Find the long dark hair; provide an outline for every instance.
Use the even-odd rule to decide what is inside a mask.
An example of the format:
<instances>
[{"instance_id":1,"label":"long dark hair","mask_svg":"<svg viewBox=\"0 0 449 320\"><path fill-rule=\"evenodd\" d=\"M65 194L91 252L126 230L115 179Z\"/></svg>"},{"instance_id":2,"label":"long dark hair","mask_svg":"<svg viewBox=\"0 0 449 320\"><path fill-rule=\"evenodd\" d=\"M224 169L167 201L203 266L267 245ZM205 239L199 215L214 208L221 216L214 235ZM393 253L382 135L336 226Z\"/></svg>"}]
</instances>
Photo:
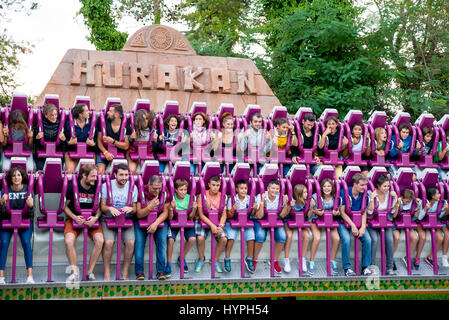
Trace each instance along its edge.
<instances>
[{"instance_id":1,"label":"long dark hair","mask_svg":"<svg viewBox=\"0 0 449 320\"><path fill-rule=\"evenodd\" d=\"M9 117L9 126L12 127L16 125L17 123L19 126L19 130L23 132L26 139L27 131L27 125L23 111L19 109L16 109L12 111Z\"/></svg>"},{"instance_id":2,"label":"long dark hair","mask_svg":"<svg viewBox=\"0 0 449 320\"><path fill-rule=\"evenodd\" d=\"M151 113L152 112L147 112L147 111L143 109L138 109L135 115L134 126L137 138L140 138L142 135L142 131L143 131L148 128L151 128L154 116L154 112L152 118ZM145 121L144 116L148 121L148 126L145 125Z\"/></svg>"},{"instance_id":3,"label":"long dark hair","mask_svg":"<svg viewBox=\"0 0 449 320\"><path fill-rule=\"evenodd\" d=\"M28 184L28 175L25 169L20 166L16 166L11 168L10 168L7 173L6 178L8 185L11 186L13 185L12 180L12 178L15 172L18 170L22 177L22 184Z\"/></svg>"}]
</instances>

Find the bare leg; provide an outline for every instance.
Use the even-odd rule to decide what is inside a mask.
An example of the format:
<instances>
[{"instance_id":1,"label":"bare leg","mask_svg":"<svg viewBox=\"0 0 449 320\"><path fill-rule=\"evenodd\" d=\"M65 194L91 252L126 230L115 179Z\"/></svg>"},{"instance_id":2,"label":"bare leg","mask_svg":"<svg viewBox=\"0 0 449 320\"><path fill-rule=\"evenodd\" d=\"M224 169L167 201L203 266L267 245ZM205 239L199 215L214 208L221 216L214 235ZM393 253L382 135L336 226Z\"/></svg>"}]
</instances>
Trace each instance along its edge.
<instances>
[{"instance_id":1,"label":"bare leg","mask_svg":"<svg viewBox=\"0 0 449 320\"><path fill-rule=\"evenodd\" d=\"M100 233L95 233L93 237L94 245L89 261L89 263L87 271L88 274L92 273L94 269L100 255L103 247L104 241L103 233L99 232Z\"/></svg>"},{"instance_id":2,"label":"bare leg","mask_svg":"<svg viewBox=\"0 0 449 320\"><path fill-rule=\"evenodd\" d=\"M70 232L65 234L65 239L66 253L68 260L69 264L72 268L71 272L75 274L78 274L77 261L77 256L75 248L75 241L76 239L74 234Z\"/></svg>"},{"instance_id":3,"label":"bare leg","mask_svg":"<svg viewBox=\"0 0 449 320\"><path fill-rule=\"evenodd\" d=\"M134 245L135 241L133 240L127 240L129 241L125 241L125 245L124 262L122 273L122 276L124 280L129 280L129 267L133 256L134 250Z\"/></svg>"},{"instance_id":4,"label":"bare leg","mask_svg":"<svg viewBox=\"0 0 449 320\"><path fill-rule=\"evenodd\" d=\"M311 246L310 255L310 261L314 261L315 256L319 246L319 244L321 240L321 230L314 224L316 223L310 223L311 227L313 238Z\"/></svg>"},{"instance_id":5,"label":"bare leg","mask_svg":"<svg viewBox=\"0 0 449 320\"><path fill-rule=\"evenodd\" d=\"M110 265L111 263L112 251L114 244L114 240L106 240L104 244L103 253L104 273L104 280L106 281L110 281L111 279Z\"/></svg>"}]
</instances>

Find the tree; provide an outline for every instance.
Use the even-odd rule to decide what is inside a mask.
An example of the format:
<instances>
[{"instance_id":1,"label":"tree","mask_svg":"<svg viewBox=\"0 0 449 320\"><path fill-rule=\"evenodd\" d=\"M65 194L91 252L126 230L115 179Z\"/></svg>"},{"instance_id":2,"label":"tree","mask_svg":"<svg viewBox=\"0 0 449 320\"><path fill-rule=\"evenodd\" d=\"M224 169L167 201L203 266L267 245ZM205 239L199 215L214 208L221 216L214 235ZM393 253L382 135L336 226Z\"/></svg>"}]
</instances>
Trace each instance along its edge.
<instances>
[{"instance_id":1,"label":"tree","mask_svg":"<svg viewBox=\"0 0 449 320\"><path fill-rule=\"evenodd\" d=\"M428 111L434 114L438 120L447 109L449 98L449 5L446 0L375 0L371 2L377 7L376 17L373 21L373 36L382 41L385 49L385 58L391 65L391 69L394 74L393 85L398 106L411 115L414 120L424 111Z\"/></svg>"},{"instance_id":2,"label":"tree","mask_svg":"<svg viewBox=\"0 0 449 320\"><path fill-rule=\"evenodd\" d=\"M286 15L267 22L264 31L270 60L262 68L262 72L281 103L286 106L291 113L295 112L300 107L312 107L316 114L321 114L325 108L335 108L343 114L352 109L361 109L366 117L372 109L383 109L377 98L377 87L387 79L379 70L383 64L379 57L371 55L364 42L364 38L360 36L363 26L357 19L361 12L348 1L328 0L303 1L294 8L280 8Z\"/></svg>"},{"instance_id":3,"label":"tree","mask_svg":"<svg viewBox=\"0 0 449 320\"><path fill-rule=\"evenodd\" d=\"M17 42L11 37L6 29L0 30L0 104L5 104L10 102L14 91L18 85L15 80L15 75L18 70L19 62L18 55L32 52L31 51L31 45L26 42ZM37 4L36 3L24 0L15 1L11 0L5 0L0 6L0 21L8 21L11 12L18 11L25 11L28 15L33 10L37 8Z\"/></svg>"}]
</instances>

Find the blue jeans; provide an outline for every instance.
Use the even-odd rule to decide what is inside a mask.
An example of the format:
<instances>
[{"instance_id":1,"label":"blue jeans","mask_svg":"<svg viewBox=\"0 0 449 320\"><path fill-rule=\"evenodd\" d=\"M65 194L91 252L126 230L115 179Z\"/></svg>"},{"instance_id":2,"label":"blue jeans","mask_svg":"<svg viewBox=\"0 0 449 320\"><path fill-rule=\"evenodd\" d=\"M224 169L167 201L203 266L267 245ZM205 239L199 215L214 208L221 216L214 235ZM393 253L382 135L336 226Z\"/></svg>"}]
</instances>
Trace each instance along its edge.
<instances>
[{"instance_id":1,"label":"blue jeans","mask_svg":"<svg viewBox=\"0 0 449 320\"><path fill-rule=\"evenodd\" d=\"M31 220L29 228L25 229L19 229L18 234L20 238L22 247L24 252L24 256L26 268L33 268L33 255L32 251L31 240L33 232L33 221ZM13 229L8 229L0 228L0 270L5 270L6 263L8 254L8 250L10 243L11 238L13 234Z\"/></svg>"},{"instance_id":2,"label":"blue jeans","mask_svg":"<svg viewBox=\"0 0 449 320\"><path fill-rule=\"evenodd\" d=\"M138 222L134 220L135 244L135 271L136 275L140 273L144 274L144 260L146 241L148 234L146 228L140 228ZM163 228L158 228L154 235L154 237L156 248L156 268L157 272L163 272L165 267L166 260L167 237L169 224L165 220Z\"/></svg>"},{"instance_id":3,"label":"blue jeans","mask_svg":"<svg viewBox=\"0 0 449 320\"><path fill-rule=\"evenodd\" d=\"M385 242L386 264L386 270L392 270L394 261L394 247L393 232L393 228L385 228ZM375 229L368 227L367 229L370 235L371 239L372 246L371 257L371 263L374 264L376 263L376 259L377 247L379 241L380 243L380 229Z\"/></svg>"},{"instance_id":4,"label":"blue jeans","mask_svg":"<svg viewBox=\"0 0 449 320\"><path fill-rule=\"evenodd\" d=\"M255 241L258 242L265 242L269 228L263 228L261 227L259 222L258 221L254 221L254 225ZM284 227L278 227L274 228L274 237L275 242L278 242L285 243L287 238L286 234L285 229Z\"/></svg>"},{"instance_id":5,"label":"blue jeans","mask_svg":"<svg viewBox=\"0 0 449 320\"><path fill-rule=\"evenodd\" d=\"M351 268L350 255L352 236L351 230L345 227L345 225L341 222L339 222L338 232L341 240L342 263L343 269L347 269ZM363 236L359 239L362 244L362 268L371 265L371 238L369 234L368 230L366 230Z\"/></svg>"}]
</instances>

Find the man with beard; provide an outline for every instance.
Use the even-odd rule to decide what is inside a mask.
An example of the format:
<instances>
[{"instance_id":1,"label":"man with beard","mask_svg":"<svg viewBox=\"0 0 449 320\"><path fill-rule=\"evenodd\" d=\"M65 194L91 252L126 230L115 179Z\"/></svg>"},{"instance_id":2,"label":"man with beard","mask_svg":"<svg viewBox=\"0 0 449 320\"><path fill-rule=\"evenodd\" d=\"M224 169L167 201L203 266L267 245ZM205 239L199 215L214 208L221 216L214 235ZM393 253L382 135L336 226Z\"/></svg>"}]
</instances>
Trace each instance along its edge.
<instances>
[{"instance_id":1,"label":"man with beard","mask_svg":"<svg viewBox=\"0 0 449 320\"><path fill-rule=\"evenodd\" d=\"M96 163L100 174L104 174L106 166L114 159L114 155L110 152L109 152L105 146L106 143L110 143L117 147L117 152L125 154L126 151L129 147L129 142L128 137L131 133L131 128L129 123L127 123L123 141L120 141L120 134L122 125L123 111L122 105L118 104L112 104L107 112L105 121L106 125L106 136L103 136L101 128L101 121L98 122L97 134L97 141L98 149L105 155L105 159L101 158L99 153L96 154Z\"/></svg>"},{"instance_id":2,"label":"man with beard","mask_svg":"<svg viewBox=\"0 0 449 320\"><path fill-rule=\"evenodd\" d=\"M107 202L107 187L105 182L102 186L101 195L101 211L104 213L103 218L113 218L122 214L126 214L127 218L131 218L135 215L138 191L135 185L132 192L131 206L128 206L128 200L130 184L129 179L129 170L128 165L122 163L114 167L115 178L111 182L111 192L113 200L112 206L109 206ZM103 259L105 271L104 276L105 281L110 281L110 266L114 241L118 230L109 229L103 219L102 225L105 241L103 251ZM126 228L122 230L123 240L125 244L124 263L122 271L122 280L129 280L128 272L131 260L133 255L135 238L133 228Z\"/></svg>"},{"instance_id":3,"label":"man with beard","mask_svg":"<svg viewBox=\"0 0 449 320\"><path fill-rule=\"evenodd\" d=\"M69 276L69 280L74 281L79 280L79 274L77 266L77 256L75 248L75 241L83 229L81 228L77 229L73 228L73 221L80 225L85 225L89 227L88 234L90 238L94 241L94 246L90 258L87 272L89 280L96 280L93 271L102 249L104 241L103 233L101 224L96 228L91 228L96 221L100 218L101 214L100 207L89 219L84 219L75 208L73 184L71 182L68 187L64 211L67 217L65 224L64 232L66 251L67 256L71 269L72 274ZM80 177L78 180L78 193L79 205L81 209L91 209L94 205L97 177L98 172L95 165L91 164L85 164L80 171Z\"/></svg>"}]
</instances>

